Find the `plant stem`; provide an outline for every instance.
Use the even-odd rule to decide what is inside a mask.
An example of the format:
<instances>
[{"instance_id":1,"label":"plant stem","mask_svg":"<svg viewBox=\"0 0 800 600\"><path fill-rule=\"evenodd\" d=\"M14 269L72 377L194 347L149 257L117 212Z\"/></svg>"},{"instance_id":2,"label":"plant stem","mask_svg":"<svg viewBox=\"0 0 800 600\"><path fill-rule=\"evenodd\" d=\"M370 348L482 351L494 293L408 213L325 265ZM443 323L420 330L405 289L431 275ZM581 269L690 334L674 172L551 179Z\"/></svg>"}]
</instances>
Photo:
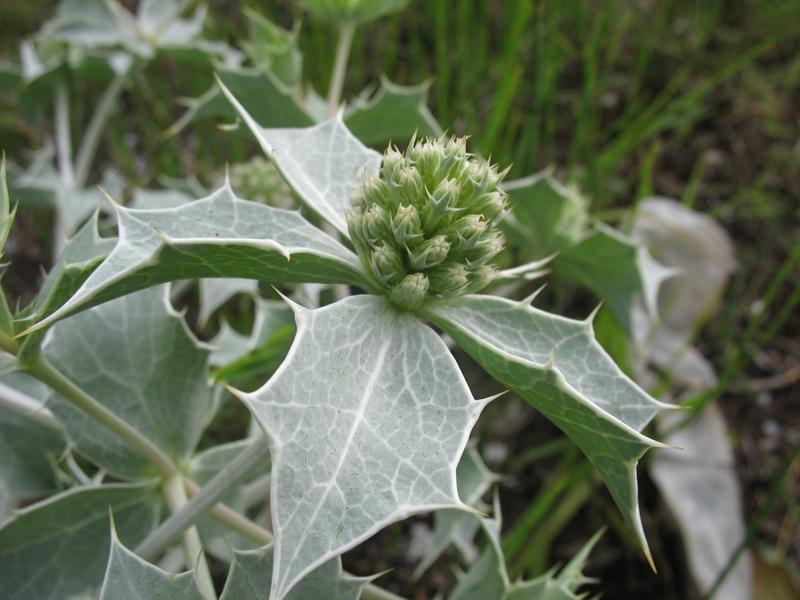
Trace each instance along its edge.
<instances>
[{"instance_id":1,"label":"plant stem","mask_svg":"<svg viewBox=\"0 0 800 600\"><path fill-rule=\"evenodd\" d=\"M111 114L115 107L115 103L131 70L130 65L115 75L101 97L89 123L77 154L75 169L75 178L76 186L80 188L84 187L103 130Z\"/></svg>"},{"instance_id":2,"label":"plant stem","mask_svg":"<svg viewBox=\"0 0 800 600\"><path fill-rule=\"evenodd\" d=\"M146 538L136 549L136 553L146 560L153 560L176 540L181 534L195 523L200 517L211 509L228 492L242 482L248 473L268 456L268 446L262 435L252 443L193 495L191 499L176 511ZM270 537L268 531L257 532L260 538ZM262 542L268 543L268 538Z\"/></svg>"},{"instance_id":3,"label":"plant stem","mask_svg":"<svg viewBox=\"0 0 800 600\"><path fill-rule=\"evenodd\" d=\"M72 163L72 148L71 133L69 119L69 98L66 83L61 80L56 87L55 106L55 127L57 156L60 174L64 184L68 187L73 187L75 179Z\"/></svg>"},{"instance_id":4,"label":"plant stem","mask_svg":"<svg viewBox=\"0 0 800 600\"><path fill-rule=\"evenodd\" d=\"M196 527L191 526L183 532L183 546L187 567L195 569L197 583L203 596L208 600L217 600L215 589L208 565L204 554L201 541ZM184 489L183 478L179 472L171 477L164 480L163 490L166 501L173 515L178 514L189 503Z\"/></svg>"},{"instance_id":5,"label":"plant stem","mask_svg":"<svg viewBox=\"0 0 800 600\"><path fill-rule=\"evenodd\" d=\"M171 493L177 502L177 491L172 489L176 481L181 482L181 490L185 499L184 485L189 495L206 496L197 503L207 502L210 492L203 493L201 488L192 480L183 478L169 457L148 439L86 393L53 367L43 356L39 355L27 361L27 372L49 386L67 400L104 425L137 450L155 466L164 480L164 490L169 504ZM266 544L272 541L272 533L221 503L217 503L207 510L215 518L246 537L261 544ZM365 585L362 596L363 600L405 600L401 597L370 583ZM172 509L176 515L191 502L186 499ZM249 452L246 463L258 453L252 446L243 452ZM191 564L200 555L192 550ZM202 564L198 564L198 572L202 571Z\"/></svg>"},{"instance_id":6,"label":"plant stem","mask_svg":"<svg viewBox=\"0 0 800 600\"><path fill-rule=\"evenodd\" d=\"M43 403L5 384L0 383L0 406L10 409L11 411L36 421L41 424L56 430L63 431L63 427L61 423Z\"/></svg>"},{"instance_id":7,"label":"plant stem","mask_svg":"<svg viewBox=\"0 0 800 600\"><path fill-rule=\"evenodd\" d=\"M349 55L352 43L355 26L351 24L344 24L340 26L334 66L329 89L328 98L328 116L332 116L336 111L340 102Z\"/></svg>"},{"instance_id":8,"label":"plant stem","mask_svg":"<svg viewBox=\"0 0 800 600\"><path fill-rule=\"evenodd\" d=\"M26 363L30 374L49 386L63 397L108 428L138 451L153 464L160 474L166 479L172 477L177 471L175 466L169 457L151 441L85 392L53 367L43 356L39 355Z\"/></svg>"}]
</instances>

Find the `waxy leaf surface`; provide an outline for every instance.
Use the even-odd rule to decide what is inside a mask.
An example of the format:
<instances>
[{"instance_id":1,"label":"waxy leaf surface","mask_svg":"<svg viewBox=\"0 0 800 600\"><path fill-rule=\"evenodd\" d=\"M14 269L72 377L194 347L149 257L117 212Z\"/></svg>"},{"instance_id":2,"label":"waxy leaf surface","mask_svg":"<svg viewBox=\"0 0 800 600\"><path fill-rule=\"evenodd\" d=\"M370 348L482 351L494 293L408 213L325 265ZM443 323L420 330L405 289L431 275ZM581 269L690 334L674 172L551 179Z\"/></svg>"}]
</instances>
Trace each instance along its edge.
<instances>
[{"instance_id":1,"label":"waxy leaf surface","mask_svg":"<svg viewBox=\"0 0 800 600\"><path fill-rule=\"evenodd\" d=\"M642 299L651 317L655 316L655 302L659 287L672 273L653 258L645 247L619 231L600 223L590 226L588 201L575 189L563 185L546 171L522 179L509 182L502 187L509 193L513 213L505 227L510 243L529 252L533 259L557 253L551 265L555 272L587 287L604 301L618 323L622 325L629 336L632 332L630 318L632 308L638 297Z\"/></svg>"},{"instance_id":2,"label":"waxy leaf surface","mask_svg":"<svg viewBox=\"0 0 800 600\"><path fill-rule=\"evenodd\" d=\"M569 562L556 576L553 571L532 580L511 582L508 573L499 538L500 526L499 503L495 501L495 517L491 519L481 519L480 523L488 539L488 544L480 557L462 577L448 600L486 600L490 598L498 600L580 600L586 596L577 592L578 588L592 580L585 577L582 572L589 554L599 538L601 533L596 534Z\"/></svg>"},{"instance_id":3,"label":"waxy leaf surface","mask_svg":"<svg viewBox=\"0 0 800 600\"><path fill-rule=\"evenodd\" d=\"M111 544L108 561L99 600L205 600L197 587L193 571L177 574L169 573L145 561L132 552L119 541L116 531L112 527Z\"/></svg>"},{"instance_id":4,"label":"waxy leaf surface","mask_svg":"<svg viewBox=\"0 0 800 600\"><path fill-rule=\"evenodd\" d=\"M473 515L460 510L447 509L438 511L434 515L434 527L432 538L431 549L414 571L413 578L419 578L451 544L455 544L468 562L476 558L477 552L472 542L480 526L478 519ZM478 510L485 512L488 508L481 499L491 486L500 478L487 467L474 444L470 444L460 461L457 470L457 481L459 496L468 505Z\"/></svg>"},{"instance_id":5,"label":"waxy leaf surface","mask_svg":"<svg viewBox=\"0 0 800 600\"><path fill-rule=\"evenodd\" d=\"M372 145L391 143L404 144L414 135L438 137L444 132L427 107L427 97L430 84L426 83L413 86L399 86L382 77L380 87L371 97L368 90L352 102L345 112L344 122L353 134L365 144Z\"/></svg>"},{"instance_id":6,"label":"waxy leaf surface","mask_svg":"<svg viewBox=\"0 0 800 600\"><path fill-rule=\"evenodd\" d=\"M58 491L59 483L56 474L56 462L66 448L67 441L63 431L49 419L36 417L39 409L44 409L44 401L50 392L43 384L23 373L12 373L0 376L0 397L8 396L29 410L24 413L13 410L0 404L0 497L0 519L4 517L5 509L16 500L23 500Z\"/></svg>"},{"instance_id":7,"label":"waxy leaf surface","mask_svg":"<svg viewBox=\"0 0 800 600\"><path fill-rule=\"evenodd\" d=\"M525 303L495 297L473 295L431 307L429 316L496 379L523 397L571 437L598 469L627 522L636 533L648 557L649 553L641 522L637 499L636 465L648 448L662 446L639 433L664 406L651 397L620 371L594 338L591 323L563 318L534 308Z\"/></svg>"},{"instance_id":8,"label":"waxy leaf surface","mask_svg":"<svg viewBox=\"0 0 800 600\"><path fill-rule=\"evenodd\" d=\"M279 169L289 184L309 208L315 211L347 238L345 212L351 205L351 196L353 191L366 175L376 175L382 156L363 145L346 127L340 114L329 120L312 127L298 128L264 129L238 100L232 92L220 81L223 92L254 135L264 151Z\"/></svg>"},{"instance_id":9,"label":"waxy leaf surface","mask_svg":"<svg viewBox=\"0 0 800 600\"><path fill-rule=\"evenodd\" d=\"M152 484L110 484L73 489L21 510L0 526L0 576L3 598L10 600L62 600L88 591L101 584L109 550L109 508L113 512L119 537L128 545L137 545L157 523L161 503Z\"/></svg>"},{"instance_id":10,"label":"waxy leaf surface","mask_svg":"<svg viewBox=\"0 0 800 600\"><path fill-rule=\"evenodd\" d=\"M229 574L220 600L267 600L270 592L273 569L273 548L271 544L260 548L244 551L235 550ZM291 600L359 600L363 586L371 579L348 576L343 573L340 558L336 557L323 564L304 577L285 598Z\"/></svg>"},{"instance_id":11,"label":"waxy leaf surface","mask_svg":"<svg viewBox=\"0 0 800 600\"><path fill-rule=\"evenodd\" d=\"M169 281L202 277L243 277L275 282L294 282L315 281L327 283L345 282L364 285L357 257L338 242L310 224L297 212L278 209L236 198L227 185L206 198L172 209L140 210L117 207L119 237L115 246L104 261L83 283L76 293L57 310L38 323L33 330L90 307L135 291Z\"/></svg>"},{"instance_id":12,"label":"waxy leaf surface","mask_svg":"<svg viewBox=\"0 0 800 600\"><path fill-rule=\"evenodd\" d=\"M92 397L139 431L177 461L183 460L192 452L209 417L211 405L207 366L209 350L201 345L188 330L182 318L168 304L166 286L147 290L118 299L80 314L53 327L43 346L44 354L56 368ZM150 465L139 453L102 425L59 396L54 394L47 405L63 420L76 450L118 477L134 479L150 473Z\"/></svg>"},{"instance_id":13,"label":"waxy leaf surface","mask_svg":"<svg viewBox=\"0 0 800 600\"><path fill-rule=\"evenodd\" d=\"M439 336L415 317L397 312L383 299L362 294L314 311L294 305L298 331L287 358L269 382L252 394L240 394L270 438L272 458L272 519L276 541L271 600L282 599L309 571L349 549L387 525L415 513L442 508L466 508L457 495L456 468L471 429L484 403L474 400L457 365Z\"/></svg>"}]
</instances>

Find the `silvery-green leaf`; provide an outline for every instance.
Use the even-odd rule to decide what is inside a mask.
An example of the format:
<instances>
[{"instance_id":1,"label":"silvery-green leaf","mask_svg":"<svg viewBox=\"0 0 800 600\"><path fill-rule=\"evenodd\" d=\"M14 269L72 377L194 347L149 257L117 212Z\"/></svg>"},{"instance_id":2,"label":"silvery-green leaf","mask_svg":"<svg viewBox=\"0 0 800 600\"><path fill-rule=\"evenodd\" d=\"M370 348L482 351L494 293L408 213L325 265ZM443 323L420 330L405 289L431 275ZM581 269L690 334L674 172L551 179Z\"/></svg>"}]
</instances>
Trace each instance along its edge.
<instances>
[{"instance_id":1,"label":"silvery-green leaf","mask_svg":"<svg viewBox=\"0 0 800 600\"><path fill-rule=\"evenodd\" d=\"M113 511L120 539L126 544L133 546L140 542L157 523L160 510L160 501L154 484L112 484L73 489L21 510L0 526L0 577L4 597L8 600L59 600L83 593L101 584L109 549L109 508Z\"/></svg>"},{"instance_id":2,"label":"silvery-green leaf","mask_svg":"<svg viewBox=\"0 0 800 600\"><path fill-rule=\"evenodd\" d=\"M147 290L115 300L64 321L52 328L43 345L43 353L54 366L82 389L157 445L178 463L186 459L195 448L210 413L210 391L207 368L208 352L192 335L181 316L170 306L165 286ZM65 400L54 394L47 404L63 421L77 451L117 477L135 479L151 473L152 466L136 451L102 425Z\"/></svg>"},{"instance_id":3,"label":"silvery-green leaf","mask_svg":"<svg viewBox=\"0 0 800 600\"><path fill-rule=\"evenodd\" d=\"M178 574L169 573L143 560L123 545L119 540L115 526L111 527L111 543L107 565L100 593L99 600L204 600L196 584L194 573L190 571Z\"/></svg>"},{"instance_id":4,"label":"silvery-green leaf","mask_svg":"<svg viewBox=\"0 0 800 600\"><path fill-rule=\"evenodd\" d=\"M263 15L246 7L244 13L248 20L249 39L242 42L242 46L252 62L261 69L270 71L289 88L298 90L302 82L302 56L299 46L299 22L289 31L272 22Z\"/></svg>"},{"instance_id":5,"label":"silvery-green leaf","mask_svg":"<svg viewBox=\"0 0 800 600\"><path fill-rule=\"evenodd\" d=\"M59 488L56 472L56 462L66 449L67 443L63 430L44 415L44 402L49 392L43 384L23 373L13 373L0 377L0 474L0 486L8 497L23 500L54 492ZM20 409L11 409L12 405Z\"/></svg>"},{"instance_id":6,"label":"silvery-green leaf","mask_svg":"<svg viewBox=\"0 0 800 600\"><path fill-rule=\"evenodd\" d=\"M55 17L46 23L39 34L42 39L55 39L92 48L118 46L123 47L137 55L149 57L152 51L142 38L139 26L132 14L116 0L60 0Z\"/></svg>"},{"instance_id":7,"label":"silvery-green leaf","mask_svg":"<svg viewBox=\"0 0 800 600\"><path fill-rule=\"evenodd\" d=\"M249 337L240 335L224 323L218 335L212 341L212 365L222 368L214 375L217 381L227 381L252 374L270 372L274 371L286 355L294 333L294 319L291 309L283 302L256 298L255 321Z\"/></svg>"},{"instance_id":8,"label":"silvery-green leaf","mask_svg":"<svg viewBox=\"0 0 800 600\"><path fill-rule=\"evenodd\" d=\"M201 326L205 326L212 314L230 299L238 294L255 294L258 289L258 283L255 279L232 278L204 278L199 281L199 308L198 321Z\"/></svg>"},{"instance_id":9,"label":"silvery-green leaf","mask_svg":"<svg viewBox=\"0 0 800 600\"><path fill-rule=\"evenodd\" d=\"M156 209L175 208L193 201L195 198L187 193L180 190L172 189L138 189L134 191L132 200L130 204L130 208L149 210Z\"/></svg>"},{"instance_id":10,"label":"silvery-green leaf","mask_svg":"<svg viewBox=\"0 0 800 600\"><path fill-rule=\"evenodd\" d=\"M468 509L459 499L456 484L456 466L475 421L485 403L474 400L456 363L439 336L413 316L398 312L382 298L361 294L317 310L309 310L293 304L298 329L289 354L274 376L261 389L249 394L239 393L270 438L272 461L272 518L275 542L271 600L283 599L296 583L316 567L356 545L389 524L419 512L444 508Z\"/></svg>"},{"instance_id":11,"label":"silvery-green leaf","mask_svg":"<svg viewBox=\"0 0 800 600\"><path fill-rule=\"evenodd\" d=\"M509 195L511 209L510 218L514 230L509 236L513 243L516 239L534 258L547 256L577 242L588 226L588 201L577 190L564 186L553 177L551 171L544 171L525 178L504 183L502 187Z\"/></svg>"},{"instance_id":12,"label":"silvery-green leaf","mask_svg":"<svg viewBox=\"0 0 800 600\"><path fill-rule=\"evenodd\" d=\"M273 548L271 544L257 549L244 551L235 550L231 568L220 600L268 600L271 586L273 567ZM359 600L363 586L372 578L359 578L343 574L340 557L335 557L309 573L286 596L287 600Z\"/></svg>"},{"instance_id":13,"label":"silvery-green leaf","mask_svg":"<svg viewBox=\"0 0 800 600\"><path fill-rule=\"evenodd\" d=\"M251 338L238 332L230 326L227 322L223 321L216 336L209 341L211 351L209 362L212 367L222 367L229 364L247 354L249 350Z\"/></svg>"},{"instance_id":14,"label":"silvery-green leaf","mask_svg":"<svg viewBox=\"0 0 800 600\"><path fill-rule=\"evenodd\" d=\"M376 175L381 159L381 155L365 146L348 130L339 113L332 119L311 127L299 128L265 129L259 122L224 84L220 82L223 92L254 135L264 151L279 169L290 185L308 207L316 212L347 238L346 210L350 207L352 191L365 175Z\"/></svg>"},{"instance_id":15,"label":"silvery-green leaf","mask_svg":"<svg viewBox=\"0 0 800 600\"><path fill-rule=\"evenodd\" d=\"M298 102L295 93L268 70L233 67L217 69L217 76L259 124L264 127L278 127L282 126L305 127L313 124L314 120ZM219 86L215 85L198 98L183 99L187 110L176 123L170 127L169 134L176 134L192 123L211 117L231 121L236 118L237 112L225 98Z\"/></svg>"},{"instance_id":16,"label":"silvery-green leaf","mask_svg":"<svg viewBox=\"0 0 800 600\"><path fill-rule=\"evenodd\" d=\"M98 209L107 212L110 208L100 189L100 187L113 197L121 197L124 186L124 182L118 173L110 169L105 171L99 187L95 185L81 190L67 189L61 183L55 192L56 208L59 212L59 217L62 221L63 234L72 235L79 226L94 212Z\"/></svg>"},{"instance_id":17,"label":"silvery-green leaf","mask_svg":"<svg viewBox=\"0 0 800 600\"><path fill-rule=\"evenodd\" d=\"M26 324L30 324L51 313L73 296L89 276L108 255L116 244L116 238L101 238L98 232L98 216L97 212L66 244L61 255L47 276L40 290L30 316ZM25 337L19 354L23 355L37 352L43 336L41 331Z\"/></svg>"},{"instance_id":18,"label":"silvery-green leaf","mask_svg":"<svg viewBox=\"0 0 800 600\"><path fill-rule=\"evenodd\" d=\"M434 527L431 549L414 571L413 578L419 578L452 543L466 551L465 542L471 542L479 527L479 522L474 515L457 510L445 509L434 513ZM471 443L462 457L457 468L457 484L460 498L468 505L479 510L485 510L481 498L498 479L497 475L488 469L475 445Z\"/></svg>"},{"instance_id":19,"label":"silvery-green leaf","mask_svg":"<svg viewBox=\"0 0 800 600\"><path fill-rule=\"evenodd\" d=\"M635 301L641 297L653 318L655 315L655 301L659 285L673 273L654 260L645 247L611 227L601 224L589 227L588 200L575 189L561 184L547 171L502 185L509 194L513 213L504 225L510 241L536 258L558 253L551 265L554 271L589 288L605 302L617 321L631 334L630 312Z\"/></svg>"},{"instance_id":20,"label":"silvery-green leaf","mask_svg":"<svg viewBox=\"0 0 800 600\"><path fill-rule=\"evenodd\" d=\"M298 213L237 199L229 187L225 186L210 196L173 209L140 210L117 207L119 239L107 258L83 283L74 295L55 311L28 331L39 329L67 316L114 298L167 281L203 277L244 277L276 282L345 282L368 287L356 256L338 242L310 224Z\"/></svg>"},{"instance_id":21,"label":"silvery-green leaf","mask_svg":"<svg viewBox=\"0 0 800 600\"><path fill-rule=\"evenodd\" d=\"M369 89L347 107L344 119L346 125L354 135L365 144L405 143L414 135L439 137L442 133L442 129L427 107L427 99L430 82L414 86L401 86L393 83L384 77L377 92L372 95Z\"/></svg>"},{"instance_id":22,"label":"silvery-green leaf","mask_svg":"<svg viewBox=\"0 0 800 600\"><path fill-rule=\"evenodd\" d=\"M481 524L488 540L488 544L480 557L462 577L448 600L485 600L490 598L498 600L579 600L585 596L577 592L578 588L592 581L583 575L582 571L589 554L602 533L595 534L556 576L554 570L536 579L525 581L511 582L508 575L505 560L500 544L499 504L495 500L495 517L491 519L481 518Z\"/></svg>"},{"instance_id":23,"label":"silvery-green leaf","mask_svg":"<svg viewBox=\"0 0 800 600\"><path fill-rule=\"evenodd\" d=\"M656 300L660 284L673 275L672 270L665 267L655 260L645 247L610 227L597 223L593 231L575 245L564 248L554 260L554 269L589 288L605 301L619 323L630 333L631 329L630 316L636 298L642 298L651 317L656 316Z\"/></svg>"},{"instance_id":24,"label":"silvery-green leaf","mask_svg":"<svg viewBox=\"0 0 800 600\"><path fill-rule=\"evenodd\" d=\"M648 558L650 556L640 518L637 495L636 465L647 449L662 445L640 434L642 430L665 405L655 400L624 375L595 340L590 322L571 320L536 309L527 304L497 297L472 295L431 306L427 315L447 333L493 377L523 397L571 437L598 469L627 522L636 533Z\"/></svg>"},{"instance_id":25,"label":"silvery-green leaf","mask_svg":"<svg viewBox=\"0 0 800 600\"><path fill-rule=\"evenodd\" d=\"M319 19L338 24L356 25L375 20L385 15L402 10L409 0L303 0L303 4L306 10Z\"/></svg>"}]
</instances>

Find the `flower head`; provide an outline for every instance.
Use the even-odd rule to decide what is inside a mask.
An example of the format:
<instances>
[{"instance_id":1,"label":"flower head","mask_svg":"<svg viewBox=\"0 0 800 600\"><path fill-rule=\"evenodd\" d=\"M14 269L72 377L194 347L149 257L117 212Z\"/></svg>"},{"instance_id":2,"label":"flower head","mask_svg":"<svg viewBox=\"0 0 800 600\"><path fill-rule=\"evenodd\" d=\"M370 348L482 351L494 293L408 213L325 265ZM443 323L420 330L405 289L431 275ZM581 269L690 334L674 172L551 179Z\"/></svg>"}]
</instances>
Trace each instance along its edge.
<instances>
[{"instance_id":1,"label":"flower head","mask_svg":"<svg viewBox=\"0 0 800 600\"><path fill-rule=\"evenodd\" d=\"M419 308L427 299L451 297L477 291L490 283L497 273L490 261L504 248L504 238L496 225L505 211L507 195L497 187L505 174L486 161L466 153L466 138L414 139L404 154L392 147L386 151L377 177L367 177L354 194L352 207L348 213L348 230L364 267L377 285L395 305L409 309Z\"/></svg>"}]
</instances>

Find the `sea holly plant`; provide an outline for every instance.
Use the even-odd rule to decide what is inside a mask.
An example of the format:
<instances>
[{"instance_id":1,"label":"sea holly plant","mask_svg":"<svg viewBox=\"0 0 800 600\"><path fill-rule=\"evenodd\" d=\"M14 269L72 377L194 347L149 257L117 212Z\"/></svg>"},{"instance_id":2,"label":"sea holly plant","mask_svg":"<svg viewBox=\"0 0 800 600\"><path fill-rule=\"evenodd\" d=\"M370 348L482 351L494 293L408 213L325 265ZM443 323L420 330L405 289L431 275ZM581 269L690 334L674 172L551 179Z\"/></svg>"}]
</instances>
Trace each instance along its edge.
<instances>
[{"instance_id":1,"label":"sea holly plant","mask_svg":"<svg viewBox=\"0 0 800 600\"><path fill-rule=\"evenodd\" d=\"M35 588L39 597L58 597L57 563L36 569L51 542L65 532L99 541L81 560L93 563L70 590L147 589L153 596L180 588L186 597L214 597L217 591L205 558L208 529L194 525L206 512L262 548L234 552L223 598L312 598L318 589L341 590L338 597L390 598L395 596L341 572L340 556L388 525L417 513L444 510L480 517L478 497L461 497L457 469L474 424L491 398L475 399L439 328L496 379L537 408L570 436L595 466L649 558L637 502L636 464L648 448L661 445L641 432L663 407L625 376L593 338L591 319L575 321L531 307L531 298L516 300L487 294L493 284L541 272L542 261L500 270L495 264L506 242L499 226L507 210L507 195L501 188L504 171L468 151L464 138L414 138L403 151L393 146L382 155L364 146L347 128L340 114L311 128L264 129L223 85L221 89L298 199L322 226L318 227L299 213L238 198L228 183L207 197L165 209L133 209L112 202L118 225L118 238L100 238L93 220L71 240L35 304L4 320L1 341L12 368L47 385L45 399L4 397L4 405L45 419L55 436L48 453L66 436L72 476L79 486L12 516L0 527L0 569L14 599ZM229 390L246 405L257 424L246 444L230 449L231 462L200 487L191 469L199 436L215 412L207 371L213 349L196 340L171 305L164 282L205 277L257 279L288 291L295 284L335 284L348 293L335 302L317 308L283 296L294 317L296 331L287 355L272 376L251 391ZM269 477L270 532L248 517L246 500L227 496L235 486L250 481L259 470ZM197 589L153 564L179 538ZM78 519L76 494L85 494L93 517ZM489 566L501 583L509 580L496 553ZM116 534L97 508L105 503L115 517ZM551 589L550 576L525 590ZM110 548L105 582L97 575ZM142 528L131 532L129 515L137 515ZM9 197L3 185L5 218L10 220ZM523 597L510 587L508 597L545 598L532 592ZM125 484L102 483L109 474ZM255 590L241 580L260 582Z\"/></svg>"}]
</instances>

